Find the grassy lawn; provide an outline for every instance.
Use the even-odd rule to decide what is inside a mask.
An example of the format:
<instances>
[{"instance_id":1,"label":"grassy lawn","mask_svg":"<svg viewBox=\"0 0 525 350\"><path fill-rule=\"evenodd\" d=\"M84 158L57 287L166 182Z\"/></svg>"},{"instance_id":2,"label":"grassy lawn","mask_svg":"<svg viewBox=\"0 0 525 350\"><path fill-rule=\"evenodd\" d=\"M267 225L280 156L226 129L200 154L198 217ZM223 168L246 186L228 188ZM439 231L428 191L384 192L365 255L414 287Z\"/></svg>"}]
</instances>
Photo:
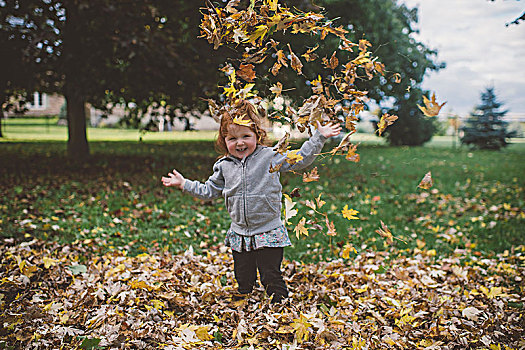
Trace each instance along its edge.
<instances>
[{"instance_id":1,"label":"grassy lawn","mask_svg":"<svg viewBox=\"0 0 525 350\"><path fill-rule=\"evenodd\" d=\"M339 257L350 242L359 252L371 248L404 252L415 249L435 250L437 254L447 254L458 248L472 248L480 253L502 252L525 242L524 199L525 144L514 144L501 152L471 151L464 148L451 149L451 139L437 138L427 147L388 147L378 143L373 136L363 134L360 148L361 162L356 164L340 158L319 157L313 165L318 167L321 178L318 182L302 183L302 174L286 174L282 176L283 190L287 194L297 187L302 197L295 198L298 215L291 219L290 232L294 247L287 250L287 258L311 262ZM108 247L125 246L136 254L156 245L179 253L191 245L198 251L222 241L230 222L222 199L204 202L161 186L160 177L175 167L188 178L204 180L210 175L212 166L217 156L213 149L213 134L171 133L147 133L142 142L136 142L139 132L130 130L89 129L92 157L84 162L65 159L65 143L56 140L65 127L49 126L49 134L45 134L45 124L27 126L12 120L4 129L7 139L1 144L0 199L0 227L4 237L36 236L58 241L93 240ZM319 210L335 223L337 235L333 238L326 235L325 217L306 206L306 200L314 201L319 195L327 203ZM306 217L309 236L296 239L293 228L302 217ZM375 232L381 227L380 220L385 223L396 238L391 246ZM432 171L434 185L431 190L417 189L418 184L427 171ZM345 205L359 211L359 220L346 220L340 212ZM39 130L38 143L27 136L31 129ZM196 139L187 142L184 137Z\"/></svg>"}]
</instances>

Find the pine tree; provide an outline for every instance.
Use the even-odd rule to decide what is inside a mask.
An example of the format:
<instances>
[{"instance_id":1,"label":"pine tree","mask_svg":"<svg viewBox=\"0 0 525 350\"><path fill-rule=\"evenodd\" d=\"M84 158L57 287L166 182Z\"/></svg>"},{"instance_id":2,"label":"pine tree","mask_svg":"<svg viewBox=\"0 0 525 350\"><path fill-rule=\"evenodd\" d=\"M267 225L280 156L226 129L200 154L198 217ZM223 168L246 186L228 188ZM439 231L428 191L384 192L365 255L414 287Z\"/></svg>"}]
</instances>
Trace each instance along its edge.
<instances>
[{"instance_id":1,"label":"pine tree","mask_svg":"<svg viewBox=\"0 0 525 350\"><path fill-rule=\"evenodd\" d=\"M487 87L485 91L481 93L481 104L477 106L468 119L465 126L461 128L463 135L461 139L462 144L470 145L477 148L484 149L493 149L498 150L508 144L507 139L514 136L514 132L507 131L507 127L508 123L502 119L508 111L506 110L500 110L502 103L498 102L494 91L494 87Z\"/></svg>"}]
</instances>

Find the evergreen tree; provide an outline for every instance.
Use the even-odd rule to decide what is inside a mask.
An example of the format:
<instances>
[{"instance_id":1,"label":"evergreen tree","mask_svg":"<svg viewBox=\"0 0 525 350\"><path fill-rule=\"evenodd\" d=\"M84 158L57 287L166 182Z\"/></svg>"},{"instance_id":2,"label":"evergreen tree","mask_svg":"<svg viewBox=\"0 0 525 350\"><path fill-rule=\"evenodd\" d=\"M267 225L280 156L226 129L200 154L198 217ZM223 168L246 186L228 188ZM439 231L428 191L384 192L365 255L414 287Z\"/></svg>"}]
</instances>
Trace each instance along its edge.
<instances>
[{"instance_id":1,"label":"evergreen tree","mask_svg":"<svg viewBox=\"0 0 525 350\"><path fill-rule=\"evenodd\" d=\"M514 136L514 132L509 132L506 128L508 123L501 118L509 111L500 109L502 103L498 102L494 91L494 87L488 87L485 91L481 93L481 103L471 114L464 127L461 128L463 135L461 139L462 144L470 145L477 148L484 149L493 149L498 150L508 144L507 139Z\"/></svg>"}]
</instances>

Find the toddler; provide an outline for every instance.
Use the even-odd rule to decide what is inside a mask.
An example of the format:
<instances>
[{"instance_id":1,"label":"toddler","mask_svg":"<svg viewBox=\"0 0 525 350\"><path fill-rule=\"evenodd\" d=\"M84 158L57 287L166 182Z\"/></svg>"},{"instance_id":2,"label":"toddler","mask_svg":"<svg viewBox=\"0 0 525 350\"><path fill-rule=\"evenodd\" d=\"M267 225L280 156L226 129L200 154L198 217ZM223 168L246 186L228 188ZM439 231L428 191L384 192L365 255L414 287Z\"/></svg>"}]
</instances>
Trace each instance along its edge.
<instances>
[{"instance_id":1,"label":"toddler","mask_svg":"<svg viewBox=\"0 0 525 350\"><path fill-rule=\"evenodd\" d=\"M282 186L280 182L280 172L301 169L310 165L321 150L327 138L338 135L341 130L341 125L331 123L323 126L318 121L317 129L309 140L304 143L298 153L303 159L293 164L286 161L287 154L281 154L272 148L265 145L267 135L261 125L261 121L254 106L246 101L240 101L230 112L222 114L216 147L224 156L213 165L213 174L203 183L186 179L175 169L161 180L164 186L175 187L200 199L211 199L223 196L232 222L226 236L226 245L232 249L235 278L238 284L238 291L241 296L250 294L256 282L258 269L263 286L273 303L279 302L288 296L288 290L281 273L284 247L292 245L281 217Z\"/></svg>"}]
</instances>

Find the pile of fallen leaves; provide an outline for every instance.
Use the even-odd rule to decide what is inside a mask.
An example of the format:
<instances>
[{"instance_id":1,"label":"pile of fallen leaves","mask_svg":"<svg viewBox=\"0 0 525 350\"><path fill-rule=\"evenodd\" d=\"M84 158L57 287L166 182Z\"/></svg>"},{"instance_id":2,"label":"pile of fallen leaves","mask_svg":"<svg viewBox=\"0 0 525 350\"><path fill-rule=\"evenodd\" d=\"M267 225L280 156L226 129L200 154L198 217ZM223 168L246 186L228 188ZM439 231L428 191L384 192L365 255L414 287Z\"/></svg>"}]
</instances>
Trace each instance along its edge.
<instances>
[{"instance_id":1,"label":"pile of fallen leaves","mask_svg":"<svg viewBox=\"0 0 525 350\"><path fill-rule=\"evenodd\" d=\"M499 349L525 349L525 312L524 307L525 247L521 246L494 257L483 257L466 250L456 251L452 257L438 258L433 251L414 250L408 257L386 252L364 251L352 261L337 261L309 264L287 261L283 265L284 275L292 293L288 303L273 306L260 288L245 300L231 301L236 290L228 248L220 245L208 250L206 255L197 255L190 249L180 256L163 251L128 257L125 248L101 254L96 241L90 239L68 246L36 240L20 243L8 238L1 243L0 292L0 346L14 349L89 348L150 349L345 349L459 349L476 348Z\"/></svg>"}]
</instances>

